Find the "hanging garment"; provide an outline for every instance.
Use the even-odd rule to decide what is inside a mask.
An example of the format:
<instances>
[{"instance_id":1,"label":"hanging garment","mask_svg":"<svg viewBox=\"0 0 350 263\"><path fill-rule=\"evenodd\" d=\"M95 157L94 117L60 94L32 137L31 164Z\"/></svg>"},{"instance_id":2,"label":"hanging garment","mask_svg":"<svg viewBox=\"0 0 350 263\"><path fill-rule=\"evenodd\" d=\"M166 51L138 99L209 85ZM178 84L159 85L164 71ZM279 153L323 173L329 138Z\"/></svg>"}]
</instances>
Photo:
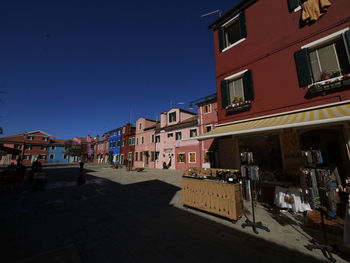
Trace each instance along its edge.
<instances>
[{"instance_id":1,"label":"hanging garment","mask_svg":"<svg viewBox=\"0 0 350 263\"><path fill-rule=\"evenodd\" d=\"M327 12L327 10L331 5L331 3L327 0L306 0L302 5L302 20L306 22L316 21L317 20L323 15Z\"/></svg>"},{"instance_id":2,"label":"hanging garment","mask_svg":"<svg viewBox=\"0 0 350 263\"><path fill-rule=\"evenodd\" d=\"M310 204L307 202L305 202L302 196L302 190L299 188L293 187L285 188L280 186L276 186L275 189L275 199L274 201L275 205L281 208L285 208L292 209L294 213L295 212L302 212L311 210Z\"/></svg>"}]
</instances>

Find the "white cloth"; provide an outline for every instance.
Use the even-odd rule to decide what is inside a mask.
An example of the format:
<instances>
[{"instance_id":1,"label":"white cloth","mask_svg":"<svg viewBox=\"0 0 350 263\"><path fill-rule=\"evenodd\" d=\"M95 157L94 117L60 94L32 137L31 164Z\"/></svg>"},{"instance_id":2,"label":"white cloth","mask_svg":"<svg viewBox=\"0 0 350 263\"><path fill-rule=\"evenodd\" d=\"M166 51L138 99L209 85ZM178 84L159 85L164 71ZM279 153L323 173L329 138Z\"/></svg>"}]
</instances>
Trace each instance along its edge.
<instances>
[{"instance_id":1,"label":"white cloth","mask_svg":"<svg viewBox=\"0 0 350 263\"><path fill-rule=\"evenodd\" d=\"M311 208L308 202L303 202L301 196L302 192L300 188L292 187L286 188L278 186L276 186L275 189L275 199L274 201L275 205L281 208L287 208L291 209L295 212L302 212L311 210ZM290 203L285 201L286 195L293 198L294 202Z\"/></svg>"}]
</instances>

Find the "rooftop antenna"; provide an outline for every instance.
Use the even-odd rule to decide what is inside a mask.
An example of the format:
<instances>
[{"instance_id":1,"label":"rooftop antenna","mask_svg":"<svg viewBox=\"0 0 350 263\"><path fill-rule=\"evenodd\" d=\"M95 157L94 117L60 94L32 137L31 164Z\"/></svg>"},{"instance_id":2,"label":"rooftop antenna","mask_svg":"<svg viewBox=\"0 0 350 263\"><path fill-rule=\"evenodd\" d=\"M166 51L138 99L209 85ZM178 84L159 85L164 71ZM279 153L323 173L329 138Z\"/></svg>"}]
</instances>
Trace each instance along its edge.
<instances>
[{"instance_id":1,"label":"rooftop antenna","mask_svg":"<svg viewBox=\"0 0 350 263\"><path fill-rule=\"evenodd\" d=\"M173 102L172 100L168 101L170 102L170 109L174 107L173 106L179 105L183 105L186 103L182 102L178 102L174 103Z\"/></svg>"},{"instance_id":2,"label":"rooftop antenna","mask_svg":"<svg viewBox=\"0 0 350 263\"><path fill-rule=\"evenodd\" d=\"M220 18L222 14L222 10L219 9L202 15L200 17L202 18L213 14L218 13Z\"/></svg>"}]
</instances>

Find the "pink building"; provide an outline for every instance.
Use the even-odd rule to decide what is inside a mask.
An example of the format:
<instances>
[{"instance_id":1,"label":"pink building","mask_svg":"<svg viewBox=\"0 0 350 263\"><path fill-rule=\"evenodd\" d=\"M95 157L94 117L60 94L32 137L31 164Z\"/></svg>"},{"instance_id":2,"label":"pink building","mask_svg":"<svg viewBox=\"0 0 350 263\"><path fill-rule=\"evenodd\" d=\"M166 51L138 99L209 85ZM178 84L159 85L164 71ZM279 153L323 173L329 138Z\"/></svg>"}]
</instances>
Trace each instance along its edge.
<instances>
[{"instance_id":1,"label":"pink building","mask_svg":"<svg viewBox=\"0 0 350 263\"><path fill-rule=\"evenodd\" d=\"M158 158L156 158L156 167L161 169L165 166L170 169L185 169L189 167L200 167L199 144L198 140L182 142L182 139L198 136L198 120L196 114L179 108L174 108L161 114L161 120L159 129L156 132L156 154Z\"/></svg>"},{"instance_id":2,"label":"pink building","mask_svg":"<svg viewBox=\"0 0 350 263\"><path fill-rule=\"evenodd\" d=\"M217 98L216 94L211 95L199 100L196 104L198 108L198 123L199 135L203 135L208 132L209 132L215 128L218 122L218 117ZM218 148L217 142L213 139L209 139L205 140L200 140L200 149L201 163L203 168L218 167L218 162L219 158L218 153Z\"/></svg>"},{"instance_id":3,"label":"pink building","mask_svg":"<svg viewBox=\"0 0 350 263\"><path fill-rule=\"evenodd\" d=\"M149 167L154 168L155 166L156 153L155 152L156 146L155 135L155 131L159 122L141 117L136 122L135 146L134 167Z\"/></svg>"}]
</instances>

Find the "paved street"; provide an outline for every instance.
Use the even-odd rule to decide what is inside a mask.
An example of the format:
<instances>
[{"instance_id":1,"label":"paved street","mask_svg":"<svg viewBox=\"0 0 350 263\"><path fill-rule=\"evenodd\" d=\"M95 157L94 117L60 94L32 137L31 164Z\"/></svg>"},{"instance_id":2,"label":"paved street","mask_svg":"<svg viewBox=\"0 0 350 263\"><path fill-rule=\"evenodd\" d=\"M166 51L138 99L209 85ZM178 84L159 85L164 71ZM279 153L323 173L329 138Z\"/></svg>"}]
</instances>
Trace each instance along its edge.
<instances>
[{"instance_id":1,"label":"paved street","mask_svg":"<svg viewBox=\"0 0 350 263\"><path fill-rule=\"evenodd\" d=\"M258 209L258 214L271 229L271 233L252 234L251 229L241 229L240 224L244 219L235 224L228 221L181 206L181 172L175 171L149 169L140 173L88 165L86 170L87 184L76 187L76 178L78 174L78 166L52 166L44 168L49 181L46 190L23 194L0 193L0 231L1 247L0 262L83 262L87 263L122 262L316 262L325 261L320 252L309 252L303 246L307 244L307 238L300 229L292 226L282 226L270 219ZM336 262L346 262L338 257Z\"/></svg>"}]
</instances>

